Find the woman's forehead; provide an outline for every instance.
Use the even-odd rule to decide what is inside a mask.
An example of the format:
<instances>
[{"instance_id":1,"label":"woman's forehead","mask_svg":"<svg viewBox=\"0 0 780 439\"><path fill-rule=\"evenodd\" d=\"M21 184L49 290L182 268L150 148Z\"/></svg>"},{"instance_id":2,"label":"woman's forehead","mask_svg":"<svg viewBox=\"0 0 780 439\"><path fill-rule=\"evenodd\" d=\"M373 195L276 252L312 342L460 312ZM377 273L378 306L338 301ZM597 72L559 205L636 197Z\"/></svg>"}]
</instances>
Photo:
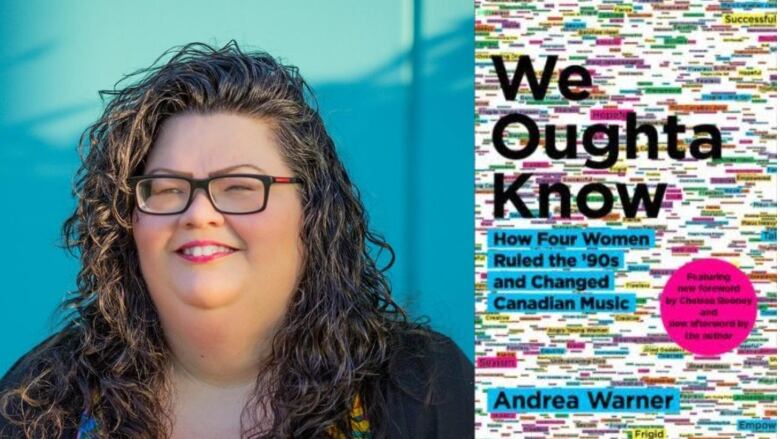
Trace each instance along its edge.
<instances>
[{"instance_id":1,"label":"woman's forehead","mask_svg":"<svg viewBox=\"0 0 780 439\"><path fill-rule=\"evenodd\" d=\"M187 113L173 116L164 122L147 158L145 174L157 168L175 169L180 172L205 175L241 165L252 166L271 174L285 175L289 171L282 158L270 123L262 119L242 115L225 113L203 114Z\"/></svg>"}]
</instances>

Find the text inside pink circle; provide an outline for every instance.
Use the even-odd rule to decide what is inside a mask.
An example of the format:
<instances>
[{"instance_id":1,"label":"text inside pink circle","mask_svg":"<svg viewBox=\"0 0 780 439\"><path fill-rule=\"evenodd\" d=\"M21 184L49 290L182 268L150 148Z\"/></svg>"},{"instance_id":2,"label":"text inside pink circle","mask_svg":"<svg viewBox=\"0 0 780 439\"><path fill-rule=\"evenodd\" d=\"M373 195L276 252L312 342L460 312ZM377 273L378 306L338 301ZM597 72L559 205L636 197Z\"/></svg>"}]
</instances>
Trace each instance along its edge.
<instances>
[{"instance_id":1,"label":"text inside pink circle","mask_svg":"<svg viewBox=\"0 0 780 439\"><path fill-rule=\"evenodd\" d=\"M698 260L685 264L672 274L661 295L661 317L665 328L670 337L682 348L692 353L703 355L718 355L732 350L740 345L749 335L755 324L757 309L757 298L753 287L747 276L735 266L723 260L710 258Z\"/></svg>"}]
</instances>

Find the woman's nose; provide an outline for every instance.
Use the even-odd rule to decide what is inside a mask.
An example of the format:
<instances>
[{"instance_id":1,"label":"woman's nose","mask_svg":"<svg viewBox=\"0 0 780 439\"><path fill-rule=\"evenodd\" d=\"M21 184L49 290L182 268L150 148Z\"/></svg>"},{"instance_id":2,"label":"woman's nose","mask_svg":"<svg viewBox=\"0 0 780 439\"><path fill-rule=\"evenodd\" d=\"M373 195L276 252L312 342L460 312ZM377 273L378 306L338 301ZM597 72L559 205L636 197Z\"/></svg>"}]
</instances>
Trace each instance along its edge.
<instances>
[{"instance_id":1,"label":"woman's nose","mask_svg":"<svg viewBox=\"0 0 780 439\"><path fill-rule=\"evenodd\" d=\"M208 225L220 225L224 223L224 215L216 210L211 201L207 193L203 190L199 188L194 191L192 203L181 215L180 220L180 224L186 227L202 227Z\"/></svg>"}]
</instances>

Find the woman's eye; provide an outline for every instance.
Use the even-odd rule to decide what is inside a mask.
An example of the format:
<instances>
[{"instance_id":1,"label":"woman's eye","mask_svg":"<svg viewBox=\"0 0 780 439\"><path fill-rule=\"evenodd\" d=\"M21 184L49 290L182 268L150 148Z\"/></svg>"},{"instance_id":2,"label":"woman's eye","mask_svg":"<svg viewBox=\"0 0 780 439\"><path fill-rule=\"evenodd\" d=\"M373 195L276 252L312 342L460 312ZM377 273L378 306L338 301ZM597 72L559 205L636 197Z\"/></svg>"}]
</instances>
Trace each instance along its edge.
<instances>
[{"instance_id":1,"label":"woman's eye","mask_svg":"<svg viewBox=\"0 0 780 439\"><path fill-rule=\"evenodd\" d=\"M163 189L155 190L154 194L156 195L169 194L175 194L182 193L182 191L178 188L167 188Z\"/></svg>"},{"instance_id":2,"label":"woman's eye","mask_svg":"<svg viewBox=\"0 0 780 439\"><path fill-rule=\"evenodd\" d=\"M245 186L240 186L234 185L227 188L227 191L250 191L253 189L252 188Z\"/></svg>"}]
</instances>

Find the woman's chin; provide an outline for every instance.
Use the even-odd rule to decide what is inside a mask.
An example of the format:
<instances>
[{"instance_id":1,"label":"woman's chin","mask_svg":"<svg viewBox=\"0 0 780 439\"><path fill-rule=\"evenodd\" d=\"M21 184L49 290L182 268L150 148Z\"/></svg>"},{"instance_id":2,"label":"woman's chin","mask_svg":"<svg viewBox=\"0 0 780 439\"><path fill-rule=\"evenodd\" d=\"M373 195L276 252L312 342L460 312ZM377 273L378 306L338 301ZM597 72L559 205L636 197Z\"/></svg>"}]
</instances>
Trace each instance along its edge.
<instances>
[{"instance_id":1,"label":"woman's chin","mask_svg":"<svg viewBox=\"0 0 780 439\"><path fill-rule=\"evenodd\" d=\"M203 309L215 309L227 306L237 301L239 296L238 290L226 289L224 285L220 286L197 285L188 287L190 288L181 289L176 293L182 302L193 307Z\"/></svg>"}]
</instances>

